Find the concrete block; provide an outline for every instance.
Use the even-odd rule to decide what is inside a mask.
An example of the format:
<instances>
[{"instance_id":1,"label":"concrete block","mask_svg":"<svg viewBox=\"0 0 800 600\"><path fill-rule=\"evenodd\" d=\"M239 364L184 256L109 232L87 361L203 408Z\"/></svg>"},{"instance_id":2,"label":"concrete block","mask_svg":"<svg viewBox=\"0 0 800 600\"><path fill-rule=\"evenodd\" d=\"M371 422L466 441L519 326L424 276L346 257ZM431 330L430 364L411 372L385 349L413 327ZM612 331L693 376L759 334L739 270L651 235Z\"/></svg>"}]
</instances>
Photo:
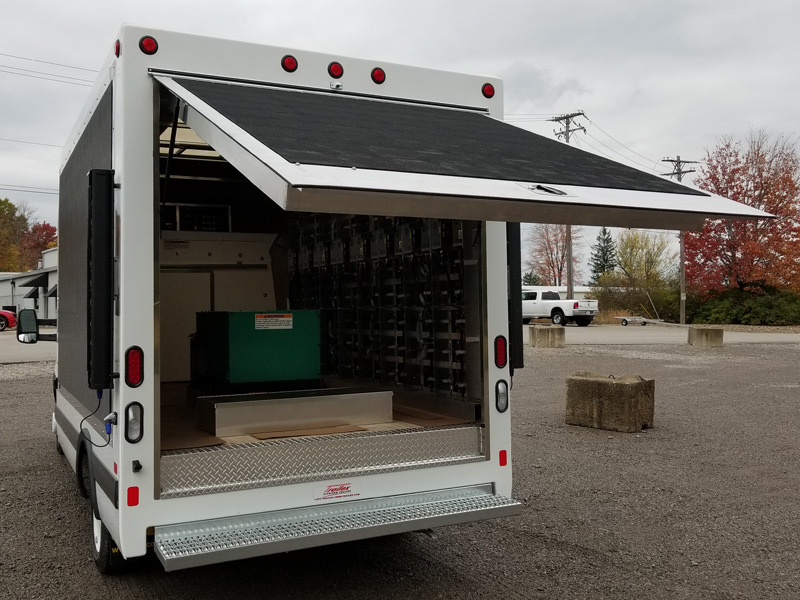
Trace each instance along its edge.
<instances>
[{"instance_id":1,"label":"concrete block","mask_svg":"<svg viewBox=\"0 0 800 600\"><path fill-rule=\"evenodd\" d=\"M719 347L723 346L723 337L724 331L722 327L699 327L691 326L688 331L688 344L701 347Z\"/></svg>"},{"instance_id":2,"label":"concrete block","mask_svg":"<svg viewBox=\"0 0 800 600\"><path fill-rule=\"evenodd\" d=\"M654 424L654 403L655 381L634 375L611 376L594 372L580 371L567 379L567 396L565 420L567 424L624 432L637 432L644 428L652 428Z\"/></svg>"},{"instance_id":3,"label":"concrete block","mask_svg":"<svg viewBox=\"0 0 800 600\"><path fill-rule=\"evenodd\" d=\"M562 348L566 346L565 333L565 328L562 326L534 325L529 328L529 342L530 346L542 348Z\"/></svg>"}]
</instances>

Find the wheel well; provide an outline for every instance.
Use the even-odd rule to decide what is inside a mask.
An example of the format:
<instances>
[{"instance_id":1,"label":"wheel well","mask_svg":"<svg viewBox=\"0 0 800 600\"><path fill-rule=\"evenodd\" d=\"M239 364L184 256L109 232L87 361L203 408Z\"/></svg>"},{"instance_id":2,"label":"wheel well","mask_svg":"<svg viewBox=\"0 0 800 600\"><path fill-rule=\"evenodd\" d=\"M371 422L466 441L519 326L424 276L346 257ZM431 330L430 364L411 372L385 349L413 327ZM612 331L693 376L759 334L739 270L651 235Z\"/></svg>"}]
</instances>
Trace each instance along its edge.
<instances>
[{"instance_id":1,"label":"wheel well","mask_svg":"<svg viewBox=\"0 0 800 600\"><path fill-rule=\"evenodd\" d=\"M76 479L79 494L85 498L90 498L90 490L88 486L89 470L89 456L85 442L81 442L77 450L75 467Z\"/></svg>"}]
</instances>

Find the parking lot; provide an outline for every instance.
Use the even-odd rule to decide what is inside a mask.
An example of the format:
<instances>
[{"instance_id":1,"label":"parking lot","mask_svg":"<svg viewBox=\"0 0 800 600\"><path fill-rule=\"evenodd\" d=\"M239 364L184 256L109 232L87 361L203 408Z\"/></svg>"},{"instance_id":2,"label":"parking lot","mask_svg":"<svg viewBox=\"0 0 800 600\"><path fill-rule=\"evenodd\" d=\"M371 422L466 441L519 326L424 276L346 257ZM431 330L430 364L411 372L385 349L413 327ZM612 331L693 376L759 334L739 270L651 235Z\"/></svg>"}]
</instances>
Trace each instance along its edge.
<instances>
[{"instance_id":1,"label":"parking lot","mask_svg":"<svg viewBox=\"0 0 800 600\"><path fill-rule=\"evenodd\" d=\"M91 560L89 510L76 492L70 469L57 453L50 429L51 396L48 361L13 364L0 354L0 509L0 598L308 598L617 598L800 598L800 379L797 374L800 339L792 332L767 343L753 337L738 342L728 331L722 348L694 348L679 340L631 343L630 336L658 334L655 327L568 327L566 349L525 349L526 368L515 375L512 399L514 494L525 506L522 516L175 572L166 574L155 559L138 560L120 577L98 575ZM623 434L564 425L566 378L577 370L639 375L656 379L655 427L638 434ZM576 337L604 331L604 343L578 343ZM0 334L0 353L10 333Z\"/></svg>"}]
</instances>

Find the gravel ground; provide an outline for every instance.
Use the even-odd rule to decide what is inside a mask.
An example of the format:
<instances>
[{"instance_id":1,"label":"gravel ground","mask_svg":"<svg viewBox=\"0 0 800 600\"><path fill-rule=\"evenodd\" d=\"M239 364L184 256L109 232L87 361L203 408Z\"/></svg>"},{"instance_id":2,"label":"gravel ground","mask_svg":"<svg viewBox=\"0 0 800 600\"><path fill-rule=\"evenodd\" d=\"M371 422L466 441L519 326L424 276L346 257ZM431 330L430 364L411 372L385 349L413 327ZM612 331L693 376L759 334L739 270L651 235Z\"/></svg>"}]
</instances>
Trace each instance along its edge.
<instances>
[{"instance_id":1,"label":"gravel ground","mask_svg":"<svg viewBox=\"0 0 800 600\"><path fill-rule=\"evenodd\" d=\"M722 599L796 599L800 597L800 462L797 361L800 346L744 344L707 349L684 346L569 346L563 349L526 349L526 368L515 378L513 391L515 496L526 503L521 517L403 535L165 574L155 559L136 560L122 576L104 577L96 572L90 558L88 507L77 495L70 469L55 452L50 426L51 395L48 362L0 367L0 455L0 598L238 598L417 598ZM655 427L636 435L567 426L563 423L567 376L578 370L640 375L656 379Z\"/></svg>"}]
</instances>

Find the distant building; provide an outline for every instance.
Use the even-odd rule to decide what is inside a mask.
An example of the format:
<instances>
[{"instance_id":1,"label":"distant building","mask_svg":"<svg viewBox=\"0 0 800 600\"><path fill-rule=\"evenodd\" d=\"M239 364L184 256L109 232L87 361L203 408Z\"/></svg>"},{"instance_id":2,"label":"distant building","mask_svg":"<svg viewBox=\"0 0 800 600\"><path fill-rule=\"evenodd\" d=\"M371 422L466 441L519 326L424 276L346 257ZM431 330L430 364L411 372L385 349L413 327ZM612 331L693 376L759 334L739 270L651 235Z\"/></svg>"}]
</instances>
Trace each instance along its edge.
<instances>
[{"instance_id":1,"label":"distant building","mask_svg":"<svg viewBox=\"0 0 800 600\"><path fill-rule=\"evenodd\" d=\"M22 273L0 273L0 308L17 312L24 308L32 308L37 310L37 316L42 319L56 319L58 314L58 247L42 252L42 257L37 269Z\"/></svg>"}]
</instances>

